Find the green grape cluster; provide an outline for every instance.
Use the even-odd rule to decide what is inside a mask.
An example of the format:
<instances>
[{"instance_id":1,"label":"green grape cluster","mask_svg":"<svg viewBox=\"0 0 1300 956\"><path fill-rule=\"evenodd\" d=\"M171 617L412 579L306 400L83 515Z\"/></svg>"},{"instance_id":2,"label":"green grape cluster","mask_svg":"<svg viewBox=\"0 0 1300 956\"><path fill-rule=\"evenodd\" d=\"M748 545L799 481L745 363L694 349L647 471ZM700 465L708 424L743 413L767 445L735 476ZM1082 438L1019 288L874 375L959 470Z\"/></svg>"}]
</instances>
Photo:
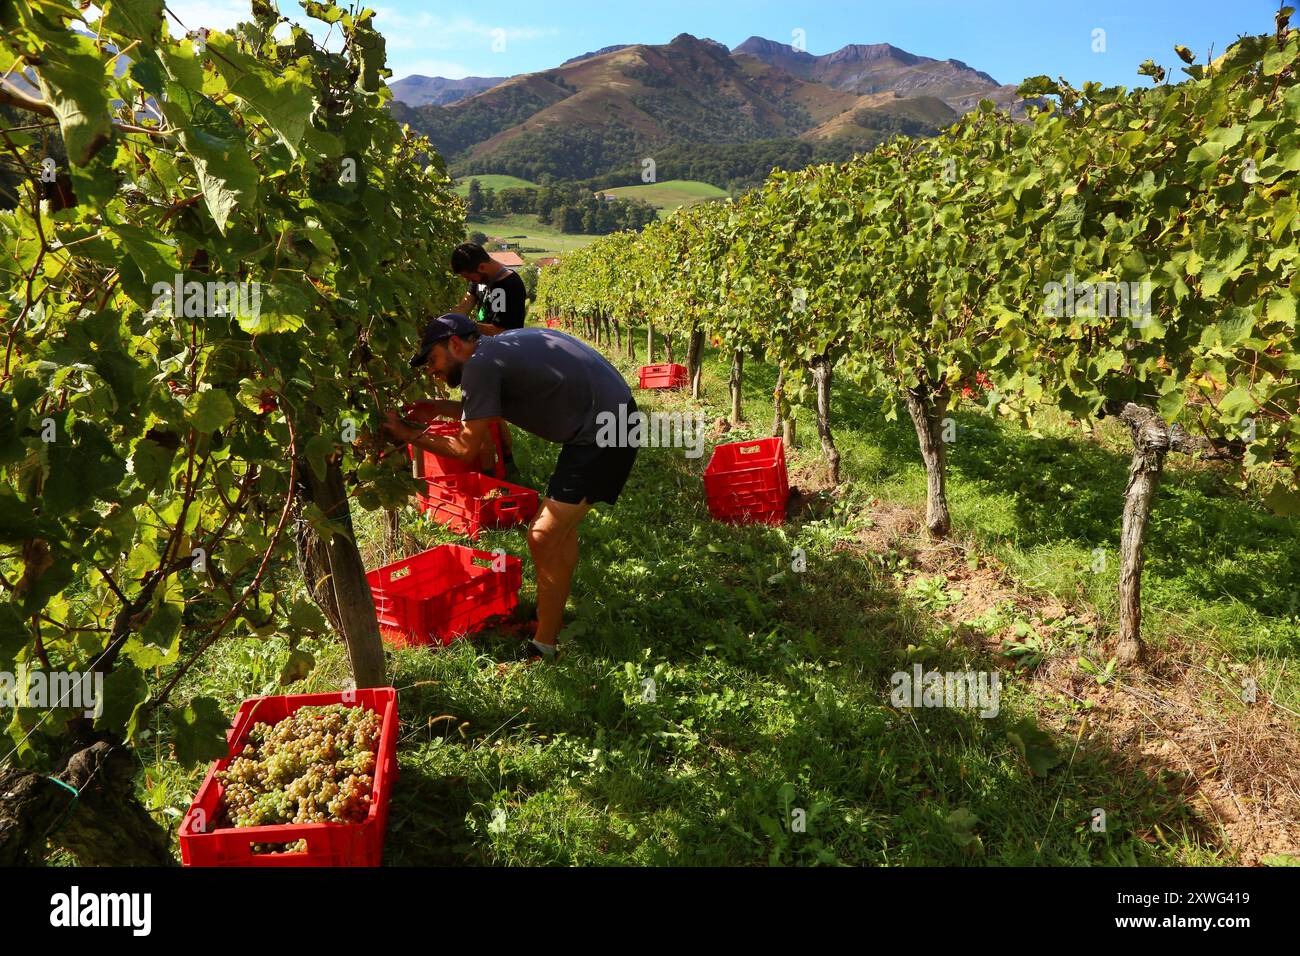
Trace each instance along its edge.
<instances>
[{"instance_id":1,"label":"green grape cluster","mask_svg":"<svg viewBox=\"0 0 1300 956\"><path fill-rule=\"evenodd\" d=\"M260 722L254 724L241 751L215 776L224 788L218 815L222 826L240 827L321 822L361 823L368 815L374 786L374 772L382 722L378 713L361 707L334 704L304 707L273 725ZM254 852L285 852L283 844L255 845Z\"/></svg>"},{"instance_id":2,"label":"green grape cluster","mask_svg":"<svg viewBox=\"0 0 1300 956\"><path fill-rule=\"evenodd\" d=\"M307 852L307 842L304 838L297 841L286 843L251 843L252 852L256 854L279 853L292 853Z\"/></svg>"}]
</instances>

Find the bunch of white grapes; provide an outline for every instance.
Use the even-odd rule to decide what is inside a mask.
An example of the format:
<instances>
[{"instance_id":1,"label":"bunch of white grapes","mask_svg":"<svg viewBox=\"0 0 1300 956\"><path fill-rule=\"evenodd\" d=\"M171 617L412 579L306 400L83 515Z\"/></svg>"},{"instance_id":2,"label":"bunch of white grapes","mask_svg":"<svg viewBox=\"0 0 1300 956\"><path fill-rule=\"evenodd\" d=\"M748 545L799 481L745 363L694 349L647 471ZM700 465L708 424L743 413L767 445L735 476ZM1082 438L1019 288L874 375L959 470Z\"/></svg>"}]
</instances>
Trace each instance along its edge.
<instances>
[{"instance_id":1,"label":"bunch of white grapes","mask_svg":"<svg viewBox=\"0 0 1300 956\"><path fill-rule=\"evenodd\" d=\"M221 809L222 825L238 827L321 822L360 823L368 816L374 784L373 777L382 722L378 713L361 707L334 704L302 707L276 724L255 723L241 752L216 776L224 788Z\"/></svg>"}]
</instances>

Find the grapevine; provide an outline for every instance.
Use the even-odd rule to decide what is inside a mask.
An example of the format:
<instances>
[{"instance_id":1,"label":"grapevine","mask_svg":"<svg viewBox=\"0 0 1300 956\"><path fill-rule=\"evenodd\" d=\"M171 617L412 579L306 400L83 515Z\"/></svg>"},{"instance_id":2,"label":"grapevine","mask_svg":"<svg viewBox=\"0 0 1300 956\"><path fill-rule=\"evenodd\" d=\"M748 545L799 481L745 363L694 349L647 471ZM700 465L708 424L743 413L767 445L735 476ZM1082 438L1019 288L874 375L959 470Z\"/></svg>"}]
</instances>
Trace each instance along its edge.
<instances>
[{"instance_id":1,"label":"grapevine","mask_svg":"<svg viewBox=\"0 0 1300 956\"><path fill-rule=\"evenodd\" d=\"M351 512L399 506L413 490L408 467L360 438L380 434L381 412L421 394L406 360L422 319L454 301L446 256L464 234L464 211L437 152L389 115L383 37L373 28L374 11L325 2L305 4L306 14L331 26L320 42L265 0L252 0L244 21L231 30L200 30L154 0L113 0L82 6L57 0L18 0L0 12L0 75L26 76L41 98L23 98L26 115L0 135L0 159L18 175L0 204L0 671L49 670L99 674L109 705L99 714L6 712L3 794L25 793L12 781L56 777L75 755L100 743L125 762L145 729L169 724L177 762L188 767L222 756L228 719L219 700L194 694L187 677L217 641L280 634L292 643L336 633L346 642L357 686L385 685L383 649L351 528ZM84 863L164 862L162 841L135 860L98 858L113 841L87 828L59 830L57 838ZM56 172L69 187L60 205L43 200L44 137L30 130L56 127L67 153ZM135 796L100 772L91 787L118 786L105 805L131 805ZM12 852L35 858L46 850L40 839ZM294 566L323 558L303 584ZM41 783L30 792L53 806Z\"/></svg>"}]
</instances>

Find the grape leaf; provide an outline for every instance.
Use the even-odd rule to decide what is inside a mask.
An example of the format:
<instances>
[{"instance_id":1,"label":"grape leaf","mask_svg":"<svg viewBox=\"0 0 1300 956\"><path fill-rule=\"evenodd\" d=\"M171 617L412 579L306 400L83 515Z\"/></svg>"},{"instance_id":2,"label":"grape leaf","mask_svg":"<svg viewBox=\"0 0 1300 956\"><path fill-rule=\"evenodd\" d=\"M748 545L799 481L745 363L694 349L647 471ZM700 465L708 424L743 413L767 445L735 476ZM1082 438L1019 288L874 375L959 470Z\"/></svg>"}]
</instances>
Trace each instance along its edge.
<instances>
[{"instance_id":1,"label":"grape leaf","mask_svg":"<svg viewBox=\"0 0 1300 956\"><path fill-rule=\"evenodd\" d=\"M204 433L210 433L222 427L232 420L235 414L235 408L228 394L224 390L214 388L194 393L187 402L186 418L195 429Z\"/></svg>"},{"instance_id":2,"label":"grape leaf","mask_svg":"<svg viewBox=\"0 0 1300 956\"><path fill-rule=\"evenodd\" d=\"M176 451L164 447L149 439L142 439L135 447L131 460L133 472L142 485L151 490L157 490L168 482L172 462Z\"/></svg>"},{"instance_id":3,"label":"grape leaf","mask_svg":"<svg viewBox=\"0 0 1300 956\"><path fill-rule=\"evenodd\" d=\"M110 0L104 16L104 24L109 30L150 44L158 39L163 21L164 0Z\"/></svg>"},{"instance_id":4,"label":"grape leaf","mask_svg":"<svg viewBox=\"0 0 1300 956\"><path fill-rule=\"evenodd\" d=\"M0 542L7 543L18 542L39 536L41 523L30 504L15 494L0 491Z\"/></svg>"},{"instance_id":5,"label":"grape leaf","mask_svg":"<svg viewBox=\"0 0 1300 956\"><path fill-rule=\"evenodd\" d=\"M301 649L294 649L289 656L279 675L279 684L285 686L304 679L309 676L315 665L315 658L308 652Z\"/></svg>"},{"instance_id":6,"label":"grape leaf","mask_svg":"<svg viewBox=\"0 0 1300 956\"><path fill-rule=\"evenodd\" d=\"M166 87L166 99L159 104L169 122L178 128L178 138L192 162L208 209L219 231L224 234L232 214L241 206L251 206L257 197L258 172L248 154L247 143L228 111L198 91L170 81Z\"/></svg>"},{"instance_id":7,"label":"grape leaf","mask_svg":"<svg viewBox=\"0 0 1300 956\"><path fill-rule=\"evenodd\" d=\"M1242 307L1234 307L1227 310L1216 324L1218 332L1220 344L1227 347L1235 346L1247 338L1252 332L1255 320L1254 316L1250 310Z\"/></svg>"},{"instance_id":8,"label":"grape leaf","mask_svg":"<svg viewBox=\"0 0 1300 956\"><path fill-rule=\"evenodd\" d=\"M126 462L117 456L114 446L100 426L82 417L73 422L71 435L63 435L49 445L49 471L44 488L43 507L56 514L63 514L77 510L100 496L106 496L125 476Z\"/></svg>"},{"instance_id":9,"label":"grape leaf","mask_svg":"<svg viewBox=\"0 0 1300 956\"><path fill-rule=\"evenodd\" d=\"M264 119L281 138L293 157L298 155L298 147L314 105L311 87L295 74L278 76L264 64L238 50L235 41L227 35L218 33L209 38L209 47L217 54L213 59L214 66L225 79L230 91Z\"/></svg>"},{"instance_id":10,"label":"grape leaf","mask_svg":"<svg viewBox=\"0 0 1300 956\"><path fill-rule=\"evenodd\" d=\"M1263 500L1265 505L1276 514L1287 517L1294 517L1300 514L1300 490L1289 488L1281 482L1275 482L1269 492Z\"/></svg>"},{"instance_id":11,"label":"grape leaf","mask_svg":"<svg viewBox=\"0 0 1300 956\"><path fill-rule=\"evenodd\" d=\"M160 594L156 600L152 612L138 634L131 637L124 646L123 651L138 666L143 669L157 667L175 660L179 650L180 632L183 605L167 600L165 594Z\"/></svg>"},{"instance_id":12,"label":"grape leaf","mask_svg":"<svg viewBox=\"0 0 1300 956\"><path fill-rule=\"evenodd\" d=\"M328 626L323 614L315 604L299 597L294 602L288 618L290 626L296 630L315 634L319 634L327 630Z\"/></svg>"},{"instance_id":13,"label":"grape leaf","mask_svg":"<svg viewBox=\"0 0 1300 956\"><path fill-rule=\"evenodd\" d=\"M110 673L104 678L101 713L95 720L95 729L121 735L127 739L133 739L137 730L141 706L149 697L148 687L141 671L129 662L119 659Z\"/></svg>"},{"instance_id":14,"label":"grape leaf","mask_svg":"<svg viewBox=\"0 0 1300 956\"><path fill-rule=\"evenodd\" d=\"M228 752L226 733L230 725L229 719L222 712L220 702L210 697L195 697L185 708L173 708L169 716L173 730L173 744L177 760L185 769L201 763L224 758Z\"/></svg>"},{"instance_id":15,"label":"grape leaf","mask_svg":"<svg viewBox=\"0 0 1300 956\"><path fill-rule=\"evenodd\" d=\"M85 165L98 150L110 140L112 133L109 102L107 94L105 61L89 38L66 31L42 31L47 43L37 76L43 96L50 104L58 120L69 160L78 165Z\"/></svg>"},{"instance_id":16,"label":"grape leaf","mask_svg":"<svg viewBox=\"0 0 1300 956\"><path fill-rule=\"evenodd\" d=\"M1267 317L1270 323L1279 323L1294 330L1296 321L1296 298L1291 295L1285 295L1268 300Z\"/></svg>"},{"instance_id":17,"label":"grape leaf","mask_svg":"<svg viewBox=\"0 0 1300 956\"><path fill-rule=\"evenodd\" d=\"M1024 718L1007 731L1007 736L1021 753L1034 776L1042 777L1061 762L1061 758L1050 736L1039 728L1032 718Z\"/></svg>"},{"instance_id":18,"label":"grape leaf","mask_svg":"<svg viewBox=\"0 0 1300 956\"><path fill-rule=\"evenodd\" d=\"M147 308L152 308L158 296L172 293L176 279L180 271L176 247L144 229L128 223L115 223L109 228L119 239L127 254L126 261L118 268L122 276L123 286L134 301Z\"/></svg>"}]
</instances>

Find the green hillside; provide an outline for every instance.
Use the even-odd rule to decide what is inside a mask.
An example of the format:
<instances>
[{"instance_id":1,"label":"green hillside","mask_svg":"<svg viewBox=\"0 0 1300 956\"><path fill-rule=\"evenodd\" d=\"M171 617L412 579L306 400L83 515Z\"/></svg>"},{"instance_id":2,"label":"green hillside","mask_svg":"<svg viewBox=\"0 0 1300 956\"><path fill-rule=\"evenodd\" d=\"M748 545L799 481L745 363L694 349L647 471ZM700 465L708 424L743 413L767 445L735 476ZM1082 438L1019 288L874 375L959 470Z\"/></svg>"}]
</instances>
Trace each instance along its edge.
<instances>
[{"instance_id":1,"label":"green hillside","mask_svg":"<svg viewBox=\"0 0 1300 956\"><path fill-rule=\"evenodd\" d=\"M900 132L915 136L931 136L975 104L972 96L1011 94L986 76L954 62L922 62L901 51L860 48L835 61L832 85L807 79L755 54L734 56L714 42L682 33L667 44L638 44L543 71L515 76L477 95L444 106L391 104L392 116L428 136L456 176L507 173L537 182L546 173L562 181L592 180L592 186L640 184L640 157L654 155L661 179L700 180L722 188L748 188L762 181L774 166L794 170L817 160L841 161ZM871 69L873 80L864 86L849 79L859 69ZM701 165L697 152L713 146L723 154Z\"/></svg>"},{"instance_id":2,"label":"green hillside","mask_svg":"<svg viewBox=\"0 0 1300 956\"><path fill-rule=\"evenodd\" d=\"M669 212L704 201L724 199L728 196L727 192L706 182L680 179L675 179L657 183L609 188L600 191L619 198L642 200L660 210Z\"/></svg>"},{"instance_id":3,"label":"green hillside","mask_svg":"<svg viewBox=\"0 0 1300 956\"><path fill-rule=\"evenodd\" d=\"M458 179L454 187L455 193L463 198L468 195L470 179L478 179L482 188L497 190L505 188L539 188L536 183L512 175L492 174L481 174Z\"/></svg>"},{"instance_id":4,"label":"green hillside","mask_svg":"<svg viewBox=\"0 0 1300 956\"><path fill-rule=\"evenodd\" d=\"M525 259L563 254L585 246L598 237L592 235L577 233L564 233L552 227L540 224L534 214L519 214L509 216L472 218L466 223L467 232L484 232L491 238L508 242L512 251L518 251Z\"/></svg>"}]
</instances>

